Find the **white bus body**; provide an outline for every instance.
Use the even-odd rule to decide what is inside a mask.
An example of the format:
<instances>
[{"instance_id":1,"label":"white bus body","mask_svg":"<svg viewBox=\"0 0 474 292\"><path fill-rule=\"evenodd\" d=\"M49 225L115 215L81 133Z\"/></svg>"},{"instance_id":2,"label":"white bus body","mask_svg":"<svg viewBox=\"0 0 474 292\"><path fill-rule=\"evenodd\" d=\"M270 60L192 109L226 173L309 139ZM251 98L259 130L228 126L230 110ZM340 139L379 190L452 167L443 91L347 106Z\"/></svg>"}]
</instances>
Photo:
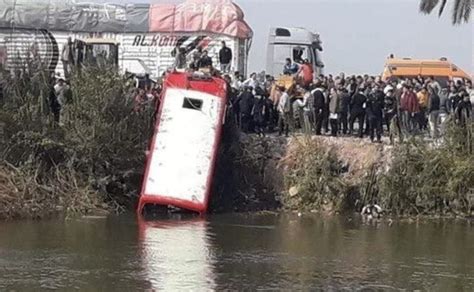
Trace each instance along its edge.
<instances>
[{"instance_id":1,"label":"white bus body","mask_svg":"<svg viewBox=\"0 0 474 292\"><path fill-rule=\"evenodd\" d=\"M154 136L152 142L145 173L138 211L140 215L145 205L154 204L165 206L169 205L196 212L203 213L207 211L212 184L214 171L225 114L227 88L223 79L210 77L206 80L193 79L185 73L169 73L164 80L164 88L161 99L161 105L157 118Z\"/></svg>"}]
</instances>

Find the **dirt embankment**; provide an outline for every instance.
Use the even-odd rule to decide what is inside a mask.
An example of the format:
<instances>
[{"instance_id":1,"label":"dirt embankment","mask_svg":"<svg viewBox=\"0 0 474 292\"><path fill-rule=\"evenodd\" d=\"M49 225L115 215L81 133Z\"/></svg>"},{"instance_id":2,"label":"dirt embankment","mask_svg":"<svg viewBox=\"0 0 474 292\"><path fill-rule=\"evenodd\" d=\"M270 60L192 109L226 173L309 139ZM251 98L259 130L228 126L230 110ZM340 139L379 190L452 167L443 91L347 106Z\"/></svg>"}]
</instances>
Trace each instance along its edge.
<instances>
[{"instance_id":1,"label":"dirt embankment","mask_svg":"<svg viewBox=\"0 0 474 292\"><path fill-rule=\"evenodd\" d=\"M460 216L472 216L474 212L474 155L472 155L472 136L468 135L470 141L456 140L454 135L447 135L446 141L439 146L434 146L421 139L413 138L399 145L374 144L365 139L341 137L308 137L301 135L286 138L271 136L263 138L241 134L236 142L232 143L230 147L224 147L217 180L219 187L214 199L214 211L254 211L274 209L280 209L304 211L321 211L329 213L358 212L367 204L374 203L381 205L385 213L402 216L425 215ZM463 139L467 135L458 135Z\"/></svg>"},{"instance_id":2,"label":"dirt embankment","mask_svg":"<svg viewBox=\"0 0 474 292\"><path fill-rule=\"evenodd\" d=\"M326 165L330 168L334 168L338 180L343 181L338 191L348 196L354 196L354 188L365 182L367 176L375 166L378 172L389 166L391 146L370 143L366 141L352 138L313 137L309 138L302 135L288 138L275 136L260 137L242 134L238 135L234 134L233 143L223 147L216 177L217 184L212 207L215 212L230 211L253 211L282 209L302 209L306 210L319 209L313 200L304 199L308 194L303 193L313 192L317 195L316 185L322 186L321 192L328 191L326 187L325 170L321 168L314 178L307 177L298 182L300 176L304 176L304 169L311 171L310 167L331 161L329 154L337 158L337 165ZM322 199L321 204L329 204L324 200L325 195L320 194ZM361 200L359 196L350 200ZM332 172L328 168L328 175ZM335 181L336 177L330 179Z\"/></svg>"}]
</instances>

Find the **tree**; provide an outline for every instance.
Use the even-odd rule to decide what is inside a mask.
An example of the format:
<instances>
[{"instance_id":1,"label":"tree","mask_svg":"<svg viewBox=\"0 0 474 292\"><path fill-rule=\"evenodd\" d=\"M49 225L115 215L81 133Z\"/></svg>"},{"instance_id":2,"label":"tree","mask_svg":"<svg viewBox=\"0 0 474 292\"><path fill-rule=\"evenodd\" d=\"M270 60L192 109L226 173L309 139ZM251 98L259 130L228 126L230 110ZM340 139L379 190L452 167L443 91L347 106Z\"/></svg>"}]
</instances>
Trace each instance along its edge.
<instances>
[{"instance_id":1,"label":"tree","mask_svg":"<svg viewBox=\"0 0 474 292\"><path fill-rule=\"evenodd\" d=\"M470 22L470 17L472 6L472 0L453 0L454 4L452 15L452 20L453 24L459 24L463 22ZM420 10L422 13L429 14L439 5L439 16L441 16L447 4L448 0L421 0L420 5Z\"/></svg>"}]
</instances>

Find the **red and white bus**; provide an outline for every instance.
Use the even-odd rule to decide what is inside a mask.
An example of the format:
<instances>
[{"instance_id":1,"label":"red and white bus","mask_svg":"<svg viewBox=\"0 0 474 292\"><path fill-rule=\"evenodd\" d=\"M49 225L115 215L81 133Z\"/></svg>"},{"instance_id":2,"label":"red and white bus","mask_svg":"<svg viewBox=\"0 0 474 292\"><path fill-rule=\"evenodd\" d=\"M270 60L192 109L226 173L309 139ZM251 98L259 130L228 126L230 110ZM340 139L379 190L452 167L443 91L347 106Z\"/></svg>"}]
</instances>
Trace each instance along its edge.
<instances>
[{"instance_id":1,"label":"red and white bus","mask_svg":"<svg viewBox=\"0 0 474 292\"><path fill-rule=\"evenodd\" d=\"M137 213L142 214L145 205L150 204L176 207L204 214L208 209L214 170L224 122L227 99L227 85L223 79L199 72L193 73L186 73L174 72L168 74L165 79L154 135L152 139Z\"/></svg>"}]
</instances>

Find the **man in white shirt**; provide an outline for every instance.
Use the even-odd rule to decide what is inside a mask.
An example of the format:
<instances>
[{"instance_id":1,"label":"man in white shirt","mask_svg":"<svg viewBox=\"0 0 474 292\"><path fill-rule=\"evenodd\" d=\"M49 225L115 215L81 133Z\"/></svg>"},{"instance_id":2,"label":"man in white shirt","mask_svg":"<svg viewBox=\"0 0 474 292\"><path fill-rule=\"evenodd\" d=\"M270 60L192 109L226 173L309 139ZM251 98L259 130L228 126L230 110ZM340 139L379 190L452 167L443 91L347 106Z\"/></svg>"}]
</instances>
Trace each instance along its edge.
<instances>
[{"instance_id":1,"label":"man in white shirt","mask_svg":"<svg viewBox=\"0 0 474 292\"><path fill-rule=\"evenodd\" d=\"M291 103L289 94L286 91L284 87L280 87L276 90L278 90L282 92L277 108L279 115L278 125L279 131L279 135L281 136L284 130L285 136L288 137L289 133L289 126L291 110Z\"/></svg>"},{"instance_id":2,"label":"man in white shirt","mask_svg":"<svg viewBox=\"0 0 474 292\"><path fill-rule=\"evenodd\" d=\"M470 101L472 106L474 107L474 90L472 85L472 81L471 80L467 80L469 81L466 81L466 89L470 97Z\"/></svg>"},{"instance_id":3,"label":"man in white shirt","mask_svg":"<svg viewBox=\"0 0 474 292\"><path fill-rule=\"evenodd\" d=\"M242 75L241 75L237 72L234 76L232 84L232 86L235 90L239 91L243 90L243 84Z\"/></svg>"},{"instance_id":4,"label":"man in white shirt","mask_svg":"<svg viewBox=\"0 0 474 292\"><path fill-rule=\"evenodd\" d=\"M243 87L251 87L253 91L254 95L255 94L255 90L259 85L257 78L257 74L256 73L252 73L248 79L243 82Z\"/></svg>"},{"instance_id":5,"label":"man in white shirt","mask_svg":"<svg viewBox=\"0 0 474 292\"><path fill-rule=\"evenodd\" d=\"M54 87L55 94L58 102L61 107L63 107L65 100L65 96L66 92L69 88L64 79L63 78L59 78L56 85Z\"/></svg>"}]
</instances>

